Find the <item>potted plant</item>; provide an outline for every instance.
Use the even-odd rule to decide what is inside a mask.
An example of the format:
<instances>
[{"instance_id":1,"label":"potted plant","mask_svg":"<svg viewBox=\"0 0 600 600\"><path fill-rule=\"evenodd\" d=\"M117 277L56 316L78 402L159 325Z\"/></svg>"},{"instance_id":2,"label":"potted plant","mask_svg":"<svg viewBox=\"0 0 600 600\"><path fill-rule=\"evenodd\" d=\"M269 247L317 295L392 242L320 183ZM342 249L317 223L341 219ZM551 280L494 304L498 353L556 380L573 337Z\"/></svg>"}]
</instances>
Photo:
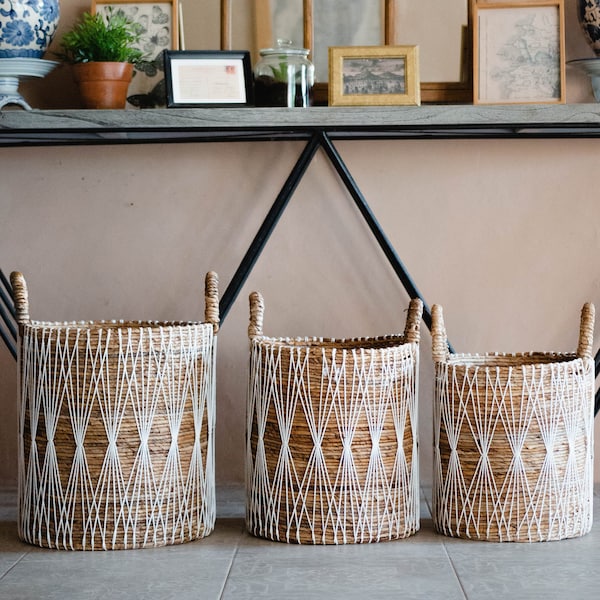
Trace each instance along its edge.
<instances>
[{"instance_id":1,"label":"potted plant","mask_svg":"<svg viewBox=\"0 0 600 600\"><path fill-rule=\"evenodd\" d=\"M143 53L135 46L140 40L141 26L133 22L122 12L110 7L105 14L85 12L71 30L64 34L60 44L63 51L57 56L72 64L74 78L78 84L84 106L88 108L125 108L128 87L133 75L133 65L143 59Z\"/></svg>"},{"instance_id":2,"label":"potted plant","mask_svg":"<svg viewBox=\"0 0 600 600\"><path fill-rule=\"evenodd\" d=\"M256 106L306 107L312 104L312 94L314 82L314 67L307 57L309 52L306 48L295 48L290 40L278 39L275 48L264 49L260 51L261 58L255 68L255 96Z\"/></svg>"}]
</instances>

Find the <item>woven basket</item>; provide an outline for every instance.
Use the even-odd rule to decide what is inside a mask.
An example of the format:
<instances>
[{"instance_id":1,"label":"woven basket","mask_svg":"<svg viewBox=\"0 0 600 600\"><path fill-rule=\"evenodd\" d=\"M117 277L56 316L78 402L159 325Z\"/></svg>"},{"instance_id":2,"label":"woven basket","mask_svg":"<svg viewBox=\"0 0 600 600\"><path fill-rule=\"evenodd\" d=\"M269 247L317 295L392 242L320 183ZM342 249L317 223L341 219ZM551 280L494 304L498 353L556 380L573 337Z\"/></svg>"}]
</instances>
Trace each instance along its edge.
<instances>
[{"instance_id":1,"label":"woven basket","mask_svg":"<svg viewBox=\"0 0 600 600\"><path fill-rule=\"evenodd\" d=\"M438 531L449 536L495 541L535 542L577 537L589 532L592 525L593 475L594 363L592 357L594 306L587 303L582 310L579 345L576 354L542 353L507 354L449 354L441 307L432 307L433 354L436 372L434 412L434 460L433 519Z\"/></svg>"},{"instance_id":2,"label":"woven basket","mask_svg":"<svg viewBox=\"0 0 600 600\"><path fill-rule=\"evenodd\" d=\"M263 299L257 292L250 295L250 366L247 419L247 528L253 535L276 541L315 544L336 544L374 542L408 537L419 529L419 491L417 441L417 392L420 325L423 304L418 300L411 301L404 335L360 339L286 338L269 338L262 335Z\"/></svg>"},{"instance_id":3,"label":"woven basket","mask_svg":"<svg viewBox=\"0 0 600 600\"><path fill-rule=\"evenodd\" d=\"M212 271L205 278L206 322L41 322L29 320L27 285L21 273L11 274L19 325L19 536L26 542L48 548L77 550L126 549L177 544L203 537L213 530L215 518L214 458L216 333L219 323L217 277Z\"/></svg>"}]
</instances>

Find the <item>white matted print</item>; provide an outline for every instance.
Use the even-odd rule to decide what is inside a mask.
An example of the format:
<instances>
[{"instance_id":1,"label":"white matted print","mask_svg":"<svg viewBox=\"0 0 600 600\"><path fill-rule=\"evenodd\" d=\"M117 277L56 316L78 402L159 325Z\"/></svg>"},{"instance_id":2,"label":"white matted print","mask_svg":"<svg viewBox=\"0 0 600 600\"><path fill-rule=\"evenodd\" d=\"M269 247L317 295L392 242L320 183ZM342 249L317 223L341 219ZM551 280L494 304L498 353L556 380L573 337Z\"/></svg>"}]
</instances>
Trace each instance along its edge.
<instances>
[{"instance_id":1,"label":"white matted print","mask_svg":"<svg viewBox=\"0 0 600 600\"><path fill-rule=\"evenodd\" d=\"M564 66L563 10L562 1L491 4L476 4L474 33L475 56L474 101L479 104L540 103L558 103L565 102Z\"/></svg>"},{"instance_id":2,"label":"white matted print","mask_svg":"<svg viewBox=\"0 0 600 600\"><path fill-rule=\"evenodd\" d=\"M249 106L253 101L250 56L249 51L165 51L165 69L168 107L223 106Z\"/></svg>"},{"instance_id":3,"label":"white matted print","mask_svg":"<svg viewBox=\"0 0 600 600\"><path fill-rule=\"evenodd\" d=\"M133 78L128 91L128 105L140 108L148 108L165 107L166 101L163 54L164 50L178 49L179 45L178 10L178 0L159 1L151 0L139 0L135 1L121 0L112 0L105 2L101 0L94 0L91 12L106 13L109 8L122 13L134 22L140 25L142 33L137 48L143 52L145 60L135 66Z\"/></svg>"}]
</instances>

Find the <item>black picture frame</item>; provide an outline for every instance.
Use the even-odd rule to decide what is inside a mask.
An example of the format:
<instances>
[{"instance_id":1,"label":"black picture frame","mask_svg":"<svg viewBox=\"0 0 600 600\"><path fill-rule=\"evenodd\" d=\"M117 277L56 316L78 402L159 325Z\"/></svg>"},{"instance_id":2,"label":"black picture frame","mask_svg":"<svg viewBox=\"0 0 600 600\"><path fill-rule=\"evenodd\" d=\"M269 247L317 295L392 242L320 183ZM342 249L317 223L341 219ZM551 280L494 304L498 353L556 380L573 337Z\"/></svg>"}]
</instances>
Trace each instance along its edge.
<instances>
[{"instance_id":1,"label":"black picture frame","mask_svg":"<svg viewBox=\"0 0 600 600\"><path fill-rule=\"evenodd\" d=\"M165 50L164 55L167 108L217 107L245 107L254 105L253 86L250 51L183 51Z\"/></svg>"}]
</instances>

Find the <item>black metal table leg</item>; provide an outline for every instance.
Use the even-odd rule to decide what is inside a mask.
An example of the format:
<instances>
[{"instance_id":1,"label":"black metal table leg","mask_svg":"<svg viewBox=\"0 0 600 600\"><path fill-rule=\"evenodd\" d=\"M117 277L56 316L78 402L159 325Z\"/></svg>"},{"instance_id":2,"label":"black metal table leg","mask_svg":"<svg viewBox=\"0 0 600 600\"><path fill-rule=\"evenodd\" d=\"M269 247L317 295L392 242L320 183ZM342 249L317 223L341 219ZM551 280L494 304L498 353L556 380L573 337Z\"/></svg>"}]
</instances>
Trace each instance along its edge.
<instances>
[{"instance_id":1,"label":"black metal table leg","mask_svg":"<svg viewBox=\"0 0 600 600\"><path fill-rule=\"evenodd\" d=\"M14 341L6 334L2 328L0 328L0 336L8 349L14 360L16 360L17 356L16 346Z\"/></svg>"},{"instance_id":2,"label":"black metal table leg","mask_svg":"<svg viewBox=\"0 0 600 600\"><path fill-rule=\"evenodd\" d=\"M410 298L420 298L423 302L424 307L423 314L423 319L427 327L431 330L431 311L410 275L380 225L336 148L329 137L325 132L321 132L321 144L327 155L354 201L363 217L398 277L402 283ZM453 352L452 347L449 343L449 350Z\"/></svg>"},{"instance_id":3,"label":"black metal table leg","mask_svg":"<svg viewBox=\"0 0 600 600\"><path fill-rule=\"evenodd\" d=\"M600 349L595 356L595 377L597 378L600 373ZM598 388L595 395L595 410L594 414L597 415L600 410L600 388Z\"/></svg>"},{"instance_id":4,"label":"black metal table leg","mask_svg":"<svg viewBox=\"0 0 600 600\"><path fill-rule=\"evenodd\" d=\"M293 194L320 145L320 137L316 132L311 138L288 177L248 250L225 291L219 305L220 319L222 323L238 295L255 263L258 258Z\"/></svg>"},{"instance_id":5,"label":"black metal table leg","mask_svg":"<svg viewBox=\"0 0 600 600\"><path fill-rule=\"evenodd\" d=\"M8 330L6 332L1 322L0 325L0 337L4 342L14 359L16 359L17 355L16 348L17 336L17 332L15 324L16 318L16 312L14 306L12 294L12 288L8 280L0 268L0 317Z\"/></svg>"}]
</instances>

